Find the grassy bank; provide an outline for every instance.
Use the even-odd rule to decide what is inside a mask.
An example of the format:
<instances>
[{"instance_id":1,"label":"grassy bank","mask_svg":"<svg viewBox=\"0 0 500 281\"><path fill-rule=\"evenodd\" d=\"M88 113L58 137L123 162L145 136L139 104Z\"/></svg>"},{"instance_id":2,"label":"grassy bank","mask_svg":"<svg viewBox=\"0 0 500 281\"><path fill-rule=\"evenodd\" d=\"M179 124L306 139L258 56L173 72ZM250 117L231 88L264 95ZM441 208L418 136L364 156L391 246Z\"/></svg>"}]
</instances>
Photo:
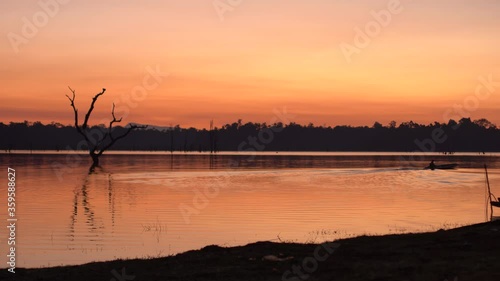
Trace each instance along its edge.
<instances>
[{"instance_id":1,"label":"grassy bank","mask_svg":"<svg viewBox=\"0 0 500 281\"><path fill-rule=\"evenodd\" d=\"M0 280L35 280L66 281L113 280L118 281L129 280L191 280L260 280L288 280L292 281L307 280L424 280L432 281L457 280L500 280L500 221L496 221L448 230L442 230L430 233L356 237L319 245L261 242L239 247L223 248L215 245L169 257L143 260L122 260L84 264L86 265L35 269L17 269L15 275L2 270Z\"/></svg>"}]
</instances>

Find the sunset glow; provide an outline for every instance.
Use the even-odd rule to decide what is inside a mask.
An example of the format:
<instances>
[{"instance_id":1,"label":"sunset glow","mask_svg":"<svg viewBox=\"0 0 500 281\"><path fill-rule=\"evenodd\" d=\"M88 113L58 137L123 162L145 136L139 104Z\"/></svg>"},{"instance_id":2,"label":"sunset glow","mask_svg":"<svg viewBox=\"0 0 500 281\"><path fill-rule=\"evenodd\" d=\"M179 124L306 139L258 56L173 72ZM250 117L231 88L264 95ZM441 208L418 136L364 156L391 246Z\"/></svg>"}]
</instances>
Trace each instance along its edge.
<instances>
[{"instance_id":1,"label":"sunset glow","mask_svg":"<svg viewBox=\"0 0 500 281\"><path fill-rule=\"evenodd\" d=\"M166 126L179 123L182 127L207 127L211 118L218 126L238 120L269 123L274 118L273 109L285 107L294 117L292 121L304 124L311 122L318 125L372 125L376 120L386 125L389 121L446 122L447 112L456 105L464 105L470 109L453 117L487 118L494 123L500 123L498 89L485 99L477 99L478 104L466 105L480 84L479 77L491 77L500 90L500 39L500 2L491 0L465 1L400 0L400 12L392 15L386 26L379 24L380 32L369 38L369 43L347 60L340 46L344 43L354 45L358 27L362 30L390 5L397 5L393 0L357 1L242 1L222 13L215 4L227 1L133 1L129 0L83 1L4 1L0 3L0 32L4 35L0 50L1 63L0 70L0 122L27 120L71 124L73 115L66 96L69 85L77 91L77 106L81 112L86 110L92 96L105 87L107 92L98 103L93 122L98 123L108 116L113 100L120 114L126 115L124 121ZM137 87L147 88L146 95L133 99ZM160 70L162 77L148 77L151 69ZM43 18L40 13L49 14L46 24L36 25Z\"/></svg>"}]
</instances>

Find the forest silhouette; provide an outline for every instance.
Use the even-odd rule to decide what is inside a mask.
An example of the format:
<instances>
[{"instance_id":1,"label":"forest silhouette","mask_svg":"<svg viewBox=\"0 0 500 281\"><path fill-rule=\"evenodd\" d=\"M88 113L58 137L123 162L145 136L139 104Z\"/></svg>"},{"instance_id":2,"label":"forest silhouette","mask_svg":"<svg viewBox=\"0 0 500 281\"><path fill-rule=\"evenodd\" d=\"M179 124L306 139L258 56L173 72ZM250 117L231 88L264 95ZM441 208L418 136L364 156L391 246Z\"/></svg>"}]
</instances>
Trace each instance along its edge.
<instances>
[{"instance_id":1,"label":"forest silhouette","mask_svg":"<svg viewBox=\"0 0 500 281\"><path fill-rule=\"evenodd\" d=\"M393 121L385 126L377 122L372 126L337 126L333 127L317 126L313 124L303 125L292 123L287 124L277 123L272 124L247 122L243 124L242 120L211 129L182 128L178 125L169 129L160 130L153 127L132 131L128 137L117 142L110 150L172 151L395 151L406 152L415 151L452 153L457 152L500 152L500 129L494 124L485 119L472 120L468 118L463 118L459 121L451 120L447 123L436 122L425 125L409 121L398 125ZM82 143L83 137L76 132L73 126L53 122L49 124L25 121L21 122L0 123L0 149L5 151L18 150L84 150L84 147L77 147L77 143ZM126 131L130 124L124 127L117 126L114 130L119 134ZM105 125L91 127L95 132L108 130ZM432 139L436 132L440 132L439 142Z\"/></svg>"}]
</instances>

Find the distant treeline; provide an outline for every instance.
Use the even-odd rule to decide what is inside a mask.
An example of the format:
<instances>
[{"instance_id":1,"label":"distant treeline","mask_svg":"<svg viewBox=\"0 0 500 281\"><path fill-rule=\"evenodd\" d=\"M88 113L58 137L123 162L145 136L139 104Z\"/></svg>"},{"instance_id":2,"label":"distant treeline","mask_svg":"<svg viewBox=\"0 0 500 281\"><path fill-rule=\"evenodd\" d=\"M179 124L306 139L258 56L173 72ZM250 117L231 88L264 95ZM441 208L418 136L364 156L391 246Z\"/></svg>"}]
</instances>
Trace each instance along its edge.
<instances>
[{"instance_id":1,"label":"distant treeline","mask_svg":"<svg viewBox=\"0 0 500 281\"><path fill-rule=\"evenodd\" d=\"M457 122L451 119L447 124L436 122L432 124L424 125L411 122L404 122L398 125L394 121L385 126L377 122L371 127L365 126L356 127L348 126L325 127L312 124L304 125L293 123L288 124L244 123L240 121L212 130L174 127L168 130L158 130L153 127L134 131L126 138L116 143L111 150L176 151L318 151L432 151L447 153L460 152L485 152L500 151L500 129L486 119L473 120L464 118ZM5 151L14 150L50 150L85 149L82 145L82 138L73 127L57 123L45 124L25 121L21 123L12 122L8 124L0 123L0 149ZM108 130L103 126L94 126L95 132ZM122 127L115 127L116 133L126 130Z\"/></svg>"}]
</instances>

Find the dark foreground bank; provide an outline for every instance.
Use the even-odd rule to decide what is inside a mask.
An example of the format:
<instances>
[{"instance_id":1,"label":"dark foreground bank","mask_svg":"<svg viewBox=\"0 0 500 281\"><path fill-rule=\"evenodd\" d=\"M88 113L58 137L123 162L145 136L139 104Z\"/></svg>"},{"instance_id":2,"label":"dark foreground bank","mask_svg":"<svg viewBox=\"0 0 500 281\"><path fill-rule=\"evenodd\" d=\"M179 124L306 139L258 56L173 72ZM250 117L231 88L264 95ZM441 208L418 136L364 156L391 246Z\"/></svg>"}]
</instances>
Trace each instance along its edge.
<instances>
[{"instance_id":1,"label":"dark foreground bank","mask_svg":"<svg viewBox=\"0 0 500 281\"><path fill-rule=\"evenodd\" d=\"M144 260L123 260L85 264L86 265L35 269L17 269L15 274L8 273L6 269L0 273L0 280L32 280L69 281L110 280L114 281L167 280L259 280L288 280L292 281L309 280L424 280L428 281L461 280L500 280L500 221L496 221L448 230L429 233L376 236L362 236L319 245L261 242L239 247L226 248L211 246L169 257Z\"/></svg>"}]
</instances>

